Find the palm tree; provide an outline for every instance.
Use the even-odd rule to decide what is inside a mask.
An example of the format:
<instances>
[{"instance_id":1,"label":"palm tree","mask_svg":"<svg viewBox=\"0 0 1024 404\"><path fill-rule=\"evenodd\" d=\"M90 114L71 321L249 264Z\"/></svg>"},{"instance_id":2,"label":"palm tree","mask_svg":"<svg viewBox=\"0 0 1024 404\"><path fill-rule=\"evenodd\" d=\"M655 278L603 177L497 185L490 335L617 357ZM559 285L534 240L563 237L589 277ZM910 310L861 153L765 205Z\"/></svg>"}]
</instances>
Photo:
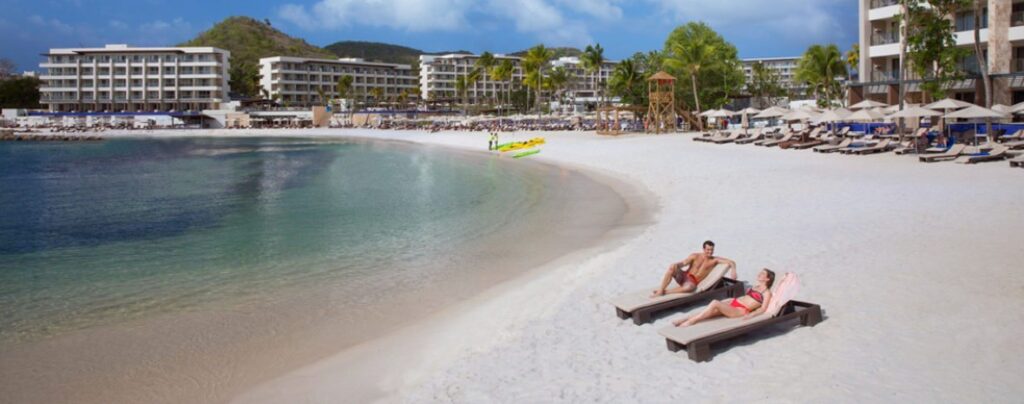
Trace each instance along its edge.
<instances>
[{"instance_id":1,"label":"palm tree","mask_svg":"<svg viewBox=\"0 0 1024 404\"><path fill-rule=\"evenodd\" d=\"M455 80L455 90L458 98L460 102L464 100L468 84L467 76L458 76Z\"/></svg>"},{"instance_id":2,"label":"palm tree","mask_svg":"<svg viewBox=\"0 0 1024 404\"><path fill-rule=\"evenodd\" d=\"M383 98L384 93L383 88L379 87L374 87L371 91L372 97L373 95L374 104L375 106L379 104L383 99L384 97Z\"/></svg>"},{"instance_id":3,"label":"palm tree","mask_svg":"<svg viewBox=\"0 0 1024 404\"><path fill-rule=\"evenodd\" d=\"M541 100L544 72L544 68L554 56L554 52L545 47L542 43L529 49L524 59L523 64L526 75L523 83L534 88L536 97L535 108L537 108L539 114Z\"/></svg>"},{"instance_id":4,"label":"palm tree","mask_svg":"<svg viewBox=\"0 0 1024 404\"><path fill-rule=\"evenodd\" d=\"M641 89L645 81L644 73L638 70L636 65L632 59L625 59L615 66L609 81L609 84L612 94L621 97L622 100L634 105L638 104L637 90Z\"/></svg>"},{"instance_id":5,"label":"palm tree","mask_svg":"<svg viewBox=\"0 0 1024 404\"><path fill-rule=\"evenodd\" d=\"M316 91L320 100L320 101L324 106L328 105L326 92L319 86L316 89Z\"/></svg>"},{"instance_id":6,"label":"palm tree","mask_svg":"<svg viewBox=\"0 0 1024 404\"><path fill-rule=\"evenodd\" d=\"M598 98L598 103L599 105L602 98L598 96L599 92L598 86L596 78L600 72L604 62L603 52L604 50L599 43L592 46L588 45L580 57L581 66L591 77L591 86L594 92L594 96Z\"/></svg>"},{"instance_id":7,"label":"palm tree","mask_svg":"<svg viewBox=\"0 0 1024 404\"><path fill-rule=\"evenodd\" d=\"M494 67L497 61L492 53L484 51L475 62L475 68L484 79L489 78L489 73L493 66Z\"/></svg>"},{"instance_id":8,"label":"palm tree","mask_svg":"<svg viewBox=\"0 0 1024 404\"><path fill-rule=\"evenodd\" d=\"M336 85L336 90L339 99L348 100L352 94L353 83L354 77L347 75L345 75L340 77ZM350 106L349 110L354 109Z\"/></svg>"},{"instance_id":9,"label":"palm tree","mask_svg":"<svg viewBox=\"0 0 1024 404\"><path fill-rule=\"evenodd\" d=\"M698 77L703 68L715 62L714 59L717 53L716 47L699 36L693 36L690 40L671 43L669 47L669 52L664 62L667 65L685 72L690 78L692 90L694 97L694 106L698 112L702 110L698 93ZM702 124L700 130L703 130Z\"/></svg>"},{"instance_id":10,"label":"palm tree","mask_svg":"<svg viewBox=\"0 0 1024 404\"><path fill-rule=\"evenodd\" d=\"M549 73L545 83L556 99L562 104L564 92L565 88L569 85L572 77L566 68L561 66L553 68Z\"/></svg>"},{"instance_id":11,"label":"palm tree","mask_svg":"<svg viewBox=\"0 0 1024 404\"><path fill-rule=\"evenodd\" d=\"M507 94L510 94L511 85L507 82L511 80L514 69L514 65L511 61L507 59L492 67L489 73L491 81L500 82L506 85L508 88Z\"/></svg>"},{"instance_id":12,"label":"palm tree","mask_svg":"<svg viewBox=\"0 0 1024 404\"><path fill-rule=\"evenodd\" d=\"M841 76L845 76L847 72L846 67L841 53L836 45L832 44L826 46L818 45L812 45L803 55L798 64L795 74L796 79L807 84L809 88L814 92L823 106L831 106L834 95L838 96L840 85L836 78ZM822 96L824 101L822 104Z\"/></svg>"}]
</instances>

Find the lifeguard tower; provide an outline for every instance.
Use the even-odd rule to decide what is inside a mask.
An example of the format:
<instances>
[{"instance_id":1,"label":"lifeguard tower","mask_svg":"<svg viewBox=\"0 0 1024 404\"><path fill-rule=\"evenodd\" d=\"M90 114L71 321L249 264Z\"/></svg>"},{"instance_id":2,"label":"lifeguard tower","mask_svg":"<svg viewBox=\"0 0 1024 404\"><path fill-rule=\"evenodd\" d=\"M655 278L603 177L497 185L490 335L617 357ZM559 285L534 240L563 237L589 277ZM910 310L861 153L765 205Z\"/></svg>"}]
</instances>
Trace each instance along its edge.
<instances>
[{"instance_id":1,"label":"lifeguard tower","mask_svg":"<svg viewBox=\"0 0 1024 404\"><path fill-rule=\"evenodd\" d=\"M677 128L677 118L674 95L675 85L675 78L662 70L652 75L648 80L649 104L647 118L647 132L657 134L674 132Z\"/></svg>"}]
</instances>

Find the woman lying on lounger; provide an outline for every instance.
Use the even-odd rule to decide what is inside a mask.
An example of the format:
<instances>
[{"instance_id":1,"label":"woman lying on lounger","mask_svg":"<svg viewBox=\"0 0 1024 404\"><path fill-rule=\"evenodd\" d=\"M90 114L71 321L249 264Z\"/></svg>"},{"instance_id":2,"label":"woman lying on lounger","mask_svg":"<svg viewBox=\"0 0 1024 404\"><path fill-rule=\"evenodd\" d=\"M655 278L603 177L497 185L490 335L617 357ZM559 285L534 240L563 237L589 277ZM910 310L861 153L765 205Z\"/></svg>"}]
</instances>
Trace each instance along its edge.
<instances>
[{"instance_id":1,"label":"woman lying on lounger","mask_svg":"<svg viewBox=\"0 0 1024 404\"><path fill-rule=\"evenodd\" d=\"M729 302L714 300L701 312L694 316L673 321L674 326L688 326L719 315L731 318L742 317L746 319L762 313L767 306L772 296L770 291L775 279L775 273L768 269L763 269L757 276L757 285L747 290L745 295L733 299Z\"/></svg>"}]
</instances>

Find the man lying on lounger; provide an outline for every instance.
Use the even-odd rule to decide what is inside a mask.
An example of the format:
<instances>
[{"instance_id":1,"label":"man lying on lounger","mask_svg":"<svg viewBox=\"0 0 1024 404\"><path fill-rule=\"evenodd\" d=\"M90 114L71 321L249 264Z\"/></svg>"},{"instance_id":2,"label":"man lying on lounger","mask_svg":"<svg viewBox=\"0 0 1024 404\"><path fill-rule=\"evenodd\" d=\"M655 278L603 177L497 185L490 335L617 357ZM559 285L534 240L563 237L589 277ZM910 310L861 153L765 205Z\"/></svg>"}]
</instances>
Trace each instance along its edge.
<instances>
[{"instance_id":1,"label":"man lying on lounger","mask_svg":"<svg viewBox=\"0 0 1024 404\"><path fill-rule=\"evenodd\" d=\"M694 291L699 283L719 264L727 264L729 272L728 278L736 279L736 262L726 258L713 256L715 245L711 240L703 242L703 252L690 254L685 260L670 265L667 270L658 289L653 290L651 297L661 296L667 293L686 293ZM668 288L673 279L680 285L674 288ZM682 267L688 267L685 272Z\"/></svg>"}]
</instances>

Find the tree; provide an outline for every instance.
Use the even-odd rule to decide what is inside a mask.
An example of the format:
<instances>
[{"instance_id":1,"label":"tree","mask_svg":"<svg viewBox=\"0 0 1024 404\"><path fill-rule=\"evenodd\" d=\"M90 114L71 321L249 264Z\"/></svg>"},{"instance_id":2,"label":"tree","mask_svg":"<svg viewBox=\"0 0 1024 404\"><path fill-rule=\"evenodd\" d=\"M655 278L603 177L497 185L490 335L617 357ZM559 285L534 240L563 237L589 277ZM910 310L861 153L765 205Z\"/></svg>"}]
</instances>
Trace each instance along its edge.
<instances>
[{"instance_id":1,"label":"tree","mask_svg":"<svg viewBox=\"0 0 1024 404\"><path fill-rule=\"evenodd\" d=\"M339 99L346 100L350 100L353 92L353 86L354 78L349 75L342 75L338 80L336 87L336 92ZM354 110L355 103L352 102L353 105L349 106L348 109L351 115Z\"/></svg>"},{"instance_id":2,"label":"tree","mask_svg":"<svg viewBox=\"0 0 1024 404\"><path fill-rule=\"evenodd\" d=\"M259 95L259 72L257 66L246 62L241 62L236 64L232 64L230 70L230 76L229 85L231 90L245 97L255 97Z\"/></svg>"},{"instance_id":3,"label":"tree","mask_svg":"<svg viewBox=\"0 0 1024 404\"><path fill-rule=\"evenodd\" d=\"M640 71L638 67L638 62L635 55L633 58L624 60L617 64L610 77L609 81L610 93L614 96L618 96L625 103L636 106L646 104L643 101L646 90L645 86L646 78L644 72Z\"/></svg>"},{"instance_id":4,"label":"tree","mask_svg":"<svg viewBox=\"0 0 1024 404\"><path fill-rule=\"evenodd\" d=\"M16 68L14 62L9 59L5 58L0 58L0 80L5 79L11 77L15 74Z\"/></svg>"},{"instance_id":5,"label":"tree","mask_svg":"<svg viewBox=\"0 0 1024 404\"><path fill-rule=\"evenodd\" d=\"M544 71L545 67L554 56L554 52L546 47L542 44L529 48L523 62L523 66L526 73L524 83L533 88L535 93L536 99L535 106L540 112L540 107L542 91Z\"/></svg>"},{"instance_id":6,"label":"tree","mask_svg":"<svg viewBox=\"0 0 1024 404\"><path fill-rule=\"evenodd\" d=\"M991 108L992 104L992 87L989 75L987 64L981 49L980 36L982 8L982 0L973 0L974 26L974 46L975 54L981 75L985 90L985 108ZM995 143L995 137L992 131L991 120L986 119L986 132L990 143Z\"/></svg>"},{"instance_id":7,"label":"tree","mask_svg":"<svg viewBox=\"0 0 1024 404\"><path fill-rule=\"evenodd\" d=\"M492 81L503 83L506 87L506 92L507 96L506 101L510 103L511 91L511 81L514 70L514 65L511 61L506 59L492 67L490 72L490 77Z\"/></svg>"},{"instance_id":8,"label":"tree","mask_svg":"<svg viewBox=\"0 0 1024 404\"><path fill-rule=\"evenodd\" d=\"M599 43L592 46L588 45L580 57L581 66L591 77L591 86L595 95L598 99L598 104L602 103L599 94L598 84L596 79L599 74L604 62L603 52L604 50Z\"/></svg>"},{"instance_id":9,"label":"tree","mask_svg":"<svg viewBox=\"0 0 1024 404\"><path fill-rule=\"evenodd\" d=\"M689 91L684 88L676 89L681 92L680 101L692 100L690 107L699 111L704 107L716 108L728 102L730 96L743 86L744 76L737 55L737 49L703 22L691 22L672 30L665 43L663 66L676 77L690 83Z\"/></svg>"},{"instance_id":10,"label":"tree","mask_svg":"<svg viewBox=\"0 0 1024 404\"><path fill-rule=\"evenodd\" d=\"M768 68L763 62L757 61L751 67L751 80L747 87L758 108L764 108L773 105L777 99L786 95L786 89L782 86L780 75L774 69Z\"/></svg>"},{"instance_id":11,"label":"tree","mask_svg":"<svg viewBox=\"0 0 1024 404\"><path fill-rule=\"evenodd\" d=\"M39 89L41 82L37 77L10 77L0 81L0 107L9 108L40 108L40 94Z\"/></svg>"},{"instance_id":12,"label":"tree","mask_svg":"<svg viewBox=\"0 0 1024 404\"><path fill-rule=\"evenodd\" d=\"M968 54L967 49L956 47L955 26L948 17L963 7L968 6L967 0L903 0L906 9L904 26L907 32L905 39L907 50L908 65L900 68L911 68L922 80L921 89L925 96L925 100L944 97L949 83L962 77L958 67L959 63Z\"/></svg>"},{"instance_id":13,"label":"tree","mask_svg":"<svg viewBox=\"0 0 1024 404\"><path fill-rule=\"evenodd\" d=\"M572 76L565 67L560 66L552 69L549 73L545 81L547 88L559 102L561 105L563 102L564 90L571 84Z\"/></svg>"},{"instance_id":14,"label":"tree","mask_svg":"<svg viewBox=\"0 0 1024 404\"><path fill-rule=\"evenodd\" d=\"M456 77L454 85L457 96L460 102L464 101L469 84L467 78L469 77L464 75Z\"/></svg>"},{"instance_id":15,"label":"tree","mask_svg":"<svg viewBox=\"0 0 1024 404\"><path fill-rule=\"evenodd\" d=\"M809 47L799 61L794 75L795 79L806 84L808 88L815 96L820 107L832 106L832 100L840 98L841 84L837 77L843 77L847 75L846 65L838 48L835 44L823 45L815 45Z\"/></svg>"},{"instance_id":16,"label":"tree","mask_svg":"<svg viewBox=\"0 0 1024 404\"><path fill-rule=\"evenodd\" d=\"M321 105L322 104L325 106L329 105L328 104L328 98L326 93L322 88L318 86L316 89Z\"/></svg>"},{"instance_id":17,"label":"tree","mask_svg":"<svg viewBox=\"0 0 1024 404\"><path fill-rule=\"evenodd\" d=\"M845 55L847 65L852 72L857 72L859 69L860 51L860 47L859 43L854 43Z\"/></svg>"},{"instance_id":18,"label":"tree","mask_svg":"<svg viewBox=\"0 0 1024 404\"><path fill-rule=\"evenodd\" d=\"M375 87L370 90L372 97L373 97L374 105L379 105L380 101L384 101L384 89L380 87Z\"/></svg>"},{"instance_id":19,"label":"tree","mask_svg":"<svg viewBox=\"0 0 1024 404\"><path fill-rule=\"evenodd\" d=\"M480 56L475 63L475 69L478 70L478 77L489 78L489 73L491 68L496 65L496 59L492 53L484 51Z\"/></svg>"}]
</instances>

